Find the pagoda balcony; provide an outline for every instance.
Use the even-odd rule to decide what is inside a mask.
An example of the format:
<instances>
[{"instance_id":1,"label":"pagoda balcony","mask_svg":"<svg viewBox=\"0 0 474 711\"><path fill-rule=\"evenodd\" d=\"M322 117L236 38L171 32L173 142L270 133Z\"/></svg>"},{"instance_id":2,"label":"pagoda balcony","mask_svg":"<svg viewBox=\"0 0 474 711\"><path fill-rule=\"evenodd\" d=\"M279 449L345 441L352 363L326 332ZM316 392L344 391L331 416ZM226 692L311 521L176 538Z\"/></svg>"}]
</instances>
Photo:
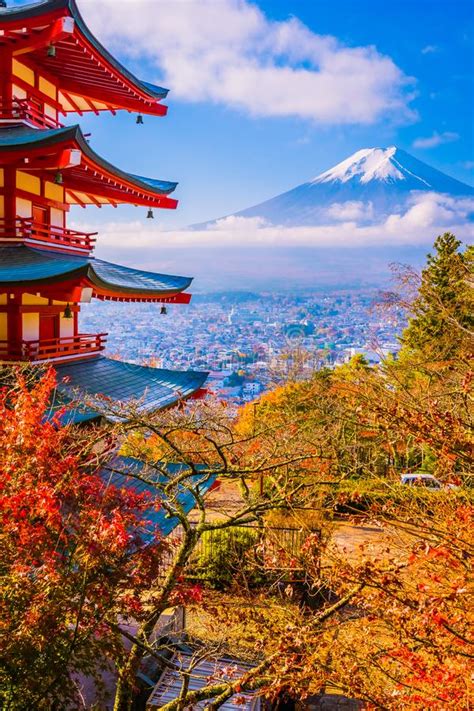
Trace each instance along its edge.
<instances>
[{"instance_id":1,"label":"pagoda balcony","mask_svg":"<svg viewBox=\"0 0 474 711\"><path fill-rule=\"evenodd\" d=\"M23 123L37 128L48 129L53 129L62 128L64 125L56 119L44 113L37 105L28 99L13 99L13 101L0 103L0 122L5 123Z\"/></svg>"},{"instance_id":2,"label":"pagoda balcony","mask_svg":"<svg viewBox=\"0 0 474 711\"><path fill-rule=\"evenodd\" d=\"M63 360L91 356L104 350L107 337L106 333L98 334L80 334L70 337L51 339L21 341L12 344L7 341L0 341L0 361L30 361Z\"/></svg>"},{"instance_id":3,"label":"pagoda balcony","mask_svg":"<svg viewBox=\"0 0 474 711\"><path fill-rule=\"evenodd\" d=\"M34 222L31 218L24 218L18 217L13 220L0 219L0 243L21 242L37 248L57 247L65 251L71 251L81 253L90 253L95 245L97 232L91 233L86 233L66 228Z\"/></svg>"}]
</instances>

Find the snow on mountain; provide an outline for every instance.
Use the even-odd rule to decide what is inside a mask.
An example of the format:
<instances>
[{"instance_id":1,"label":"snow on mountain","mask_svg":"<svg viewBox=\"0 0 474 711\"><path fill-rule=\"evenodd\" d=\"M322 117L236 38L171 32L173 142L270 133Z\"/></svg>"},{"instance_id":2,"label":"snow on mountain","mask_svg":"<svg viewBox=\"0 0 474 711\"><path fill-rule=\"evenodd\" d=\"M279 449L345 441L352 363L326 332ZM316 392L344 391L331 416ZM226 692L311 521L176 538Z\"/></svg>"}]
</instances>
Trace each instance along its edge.
<instances>
[{"instance_id":1,"label":"snow on mountain","mask_svg":"<svg viewBox=\"0 0 474 711\"><path fill-rule=\"evenodd\" d=\"M230 217L259 218L271 224L293 226L331 224L344 221L353 221L359 224L370 224L385 219L388 215L405 211L425 193L439 193L453 197L474 197L474 188L443 173L396 147L392 146L387 148L366 148L358 151L346 159L311 180L275 197L241 211ZM196 227L205 227L214 223L207 223Z\"/></svg>"},{"instance_id":2,"label":"snow on mountain","mask_svg":"<svg viewBox=\"0 0 474 711\"><path fill-rule=\"evenodd\" d=\"M338 181L345 183L354 178L358 179L362 185L374 180L380 180L386 183L404 179L408 176L417 178L423 183L427 185L426 181L418 176L414 176L406 170L396 157L397 148L393 146L386 149L373 148L363 149L357 152L345 160L310 181L311 184Z\"/></svg>"}]
</instances>

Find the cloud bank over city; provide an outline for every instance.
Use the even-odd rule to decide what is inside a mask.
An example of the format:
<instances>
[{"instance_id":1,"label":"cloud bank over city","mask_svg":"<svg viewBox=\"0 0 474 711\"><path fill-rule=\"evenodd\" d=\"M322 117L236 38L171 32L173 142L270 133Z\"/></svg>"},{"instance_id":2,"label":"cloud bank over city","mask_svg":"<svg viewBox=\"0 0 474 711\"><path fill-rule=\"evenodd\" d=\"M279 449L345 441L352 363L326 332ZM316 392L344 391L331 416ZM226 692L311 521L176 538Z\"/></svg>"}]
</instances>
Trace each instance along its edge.
<instances>
[{"instance_id":1,"label":"cloud bank over city","mask_svg":"<svg viewBox=\"0 0 474 711\"><path fill-rule=\"evenodd\" d=\"M116 0L82 0L81 7L87 22L103 42L126 58L146 62L156 69L155 80L172 89L173 98L193 102L215 102L254 116L275 117L296 117L330 125L353 124L370 125L387 118L393 123L408 123L417 120L417 113L410 105L415 96L414 79L406 75L390 57L379 52L375 46L348 46L334 36L317 34L294 16L282 21L271 20L258 6L242 0L188 0L184 3L165 0L122 0L121 7L126 7L126 22L123 12L116 12Z\"/></svg>"},{"instance_id":2,"label":"cloud bank over city","mask_svg":"<svg viewBox=\"0 0 474 711\"><path fill-rule=\"evenodd\" d=\"M116 249L128 251L174 248L238 247L245 248L268 246L282 247L345 248L389 246L417 246L430 245L437 234L447 231L454 231L458 237L467 242L474 240L474 223L469 219L474 212L474 198L457 198L435 193L425 193L420 196L413 196L407 209L403 212L390 214L382 221L366 225L358 224L357 218L368 213L370 206L358 203L338 203L328 206L328 224L313 226L284 226L271 224L259 217L251 218L232 216L218 220L205 229L164 230L141 221L131 222L111 222L101 225L102 247L108 250ZM78 229L89 229L92 225L78 221L73 225Z\"/></svg>"}]
</instances>

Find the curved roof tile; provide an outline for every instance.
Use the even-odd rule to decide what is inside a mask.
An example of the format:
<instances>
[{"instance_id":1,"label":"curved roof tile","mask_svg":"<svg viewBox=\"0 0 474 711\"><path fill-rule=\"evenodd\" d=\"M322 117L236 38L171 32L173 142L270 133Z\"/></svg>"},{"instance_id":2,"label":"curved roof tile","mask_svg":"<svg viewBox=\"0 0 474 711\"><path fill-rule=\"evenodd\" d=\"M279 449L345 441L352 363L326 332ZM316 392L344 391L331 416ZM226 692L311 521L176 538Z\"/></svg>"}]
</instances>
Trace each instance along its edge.
<instances>
[{"instance_id":1,"label":"curved roof tile","mask_svg":"<svg viewBox=\"0 0 474 711\"><path fill-rule=\"evenodd\" d=\"M112 400L124 403L131 402L138 403L142 412L151 412L169 407L189 397L203 386L208 376L208 372L194 371L178 371L138 365L98 356L87 360L69 362L55 365L57 376L57 390L62 402L81 400L84 396L97 397L103 396ZM81 405L66 413L64 418L67 423L98 418L98 412ZM55 408L61 403L57 402Z\"/></svg>"},{"instance_id":2,"label":"curved roof tile","mask_svg":"<svg viewBox=\"0 0 474 711\"><path fill-rule=\"evenodd\" d=\"M211 472L206 465L195 465L195 470L199 473L193 474L189 466L178 463L159 462L156 467L133 457L116 456L101 469L101 475L106 483L110 483L119 488L123 487L140 494L147 493L152 503L157 498L166 498L163 491L163 487L179 475L190 472L185 482L203 496L208 492L216 481L216 474ZM144 517L160 529L162 535L169 535L179 524L179 518L168 516L166 509L156 507L151 505ZM186 515L196 507L196 502L193 492L188 488L182 485L175 485L173 493ZM158 484L147 483L143 479Z\"/></svg>"},{"instance_id":3,"label":"curved roof tile","mask_svg":"<svg viewBox=\"0 0 474 711\"><path fill-rule=\"evenodd\" d=\"M79 148L85 155L90 160L106 171L114 175L120 180L133 184L138 188L149 193L154 192L158 195L168 195L176 189L178 183L140 176L123 171L99 156L90 146L86 140L79 125L74 125L56 129L41 129L33 128L23 125L16 125L3 128L0 132L0 152L15 150L15 148L24 148L29 150L38 147L46 147L69 141L75 142Z\"/></svg>"},{"instance_id":4,"label":"curved roof tile","mask_svg":"<svg viewBox=\"0 0 474 711\"><path fill-rule=\"evenodd\" d=\"M21 286L29 284L48 283L76 277L86 277L93 284L102 289L129 294L141 293L152 296L156 295L183 292L191 283L193 278L159 274L114 264L91 257L72 255L20 246L18 247L0 247L0 285L13 284Z\"/></svg>"}]
</instances>

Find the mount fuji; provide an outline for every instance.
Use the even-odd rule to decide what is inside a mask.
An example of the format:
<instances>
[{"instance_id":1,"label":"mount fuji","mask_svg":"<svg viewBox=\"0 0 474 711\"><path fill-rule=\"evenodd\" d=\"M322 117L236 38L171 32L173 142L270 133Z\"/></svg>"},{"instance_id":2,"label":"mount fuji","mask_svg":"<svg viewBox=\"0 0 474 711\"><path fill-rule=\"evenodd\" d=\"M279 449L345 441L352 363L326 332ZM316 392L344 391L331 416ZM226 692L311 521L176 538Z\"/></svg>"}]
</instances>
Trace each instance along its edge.
<instances>
[{"instance_id":1,"label":"mount fuji","mask_svg":"<svg viewBox=\"0 0 474 711\"><path fill-rule=\"evenodd\" d=\"M390 214L404 211L417 200L427 197L426 193L436 193L455 198L474 196L474 188L443 173L396 147L385 148L366 148L358 151L346 159L311 180L277 196L226 217L260 218L267 223L292 227L353 222L363 226L384 220ZM192 226L198 228L208 227L216 221Z\"/></svg>"}]
</instances>

